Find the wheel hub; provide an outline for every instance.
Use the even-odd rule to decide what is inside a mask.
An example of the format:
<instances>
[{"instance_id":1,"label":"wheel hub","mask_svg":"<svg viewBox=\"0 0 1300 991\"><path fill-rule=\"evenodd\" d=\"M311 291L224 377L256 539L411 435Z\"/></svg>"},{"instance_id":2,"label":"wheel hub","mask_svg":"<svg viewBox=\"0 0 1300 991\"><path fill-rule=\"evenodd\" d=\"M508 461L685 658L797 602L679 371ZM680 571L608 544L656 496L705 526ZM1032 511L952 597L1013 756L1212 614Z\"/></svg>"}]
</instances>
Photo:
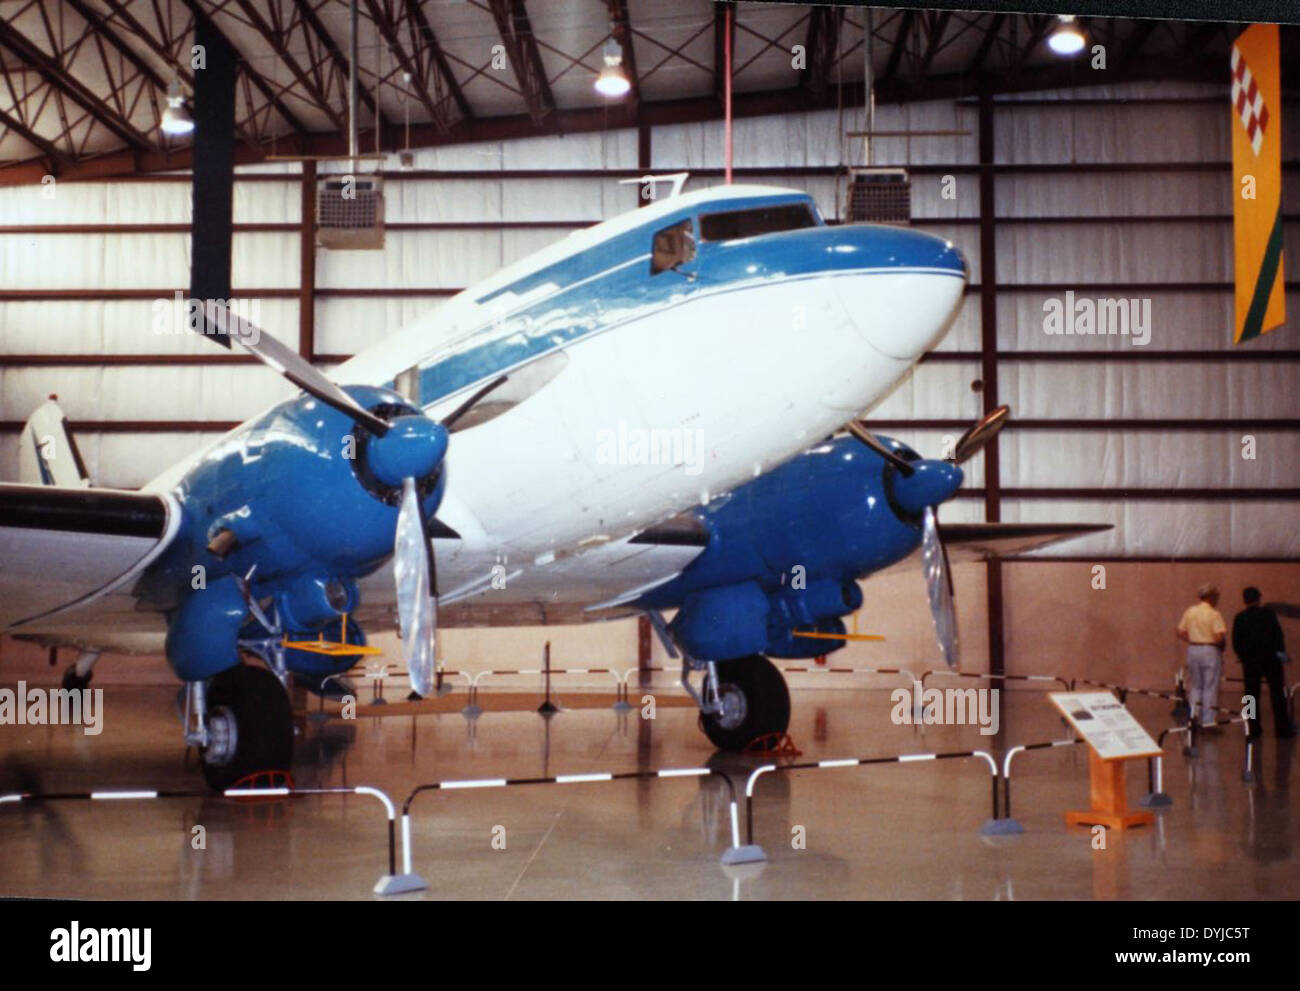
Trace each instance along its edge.
<instances>
[{"instance_id":1,"label":"wheel hub","mask_svg":"<svg viewBox=\"0 0 1300 991\"><path fill-rule=\"evenodd\" d=\"M718 689L718 697L720 709L716 716L717 725L723 729L729 730L734 729L741 725L747 716L748 706L745 694L734 685L727 683L721 683Z\"/></svg>"},{"instance_id":2,"label":"wheel hub","mask_svg":"<svg viewBox=\"0 0 1300 991\"><path fill-rule=\"evenodd\" d=\"M208 765L223 766L231 762L236 752L238 744L237 724L233 713L227 707L217 707L208 716L208 744L203 754L203 759Z\"/></svg>"}]
</instances>

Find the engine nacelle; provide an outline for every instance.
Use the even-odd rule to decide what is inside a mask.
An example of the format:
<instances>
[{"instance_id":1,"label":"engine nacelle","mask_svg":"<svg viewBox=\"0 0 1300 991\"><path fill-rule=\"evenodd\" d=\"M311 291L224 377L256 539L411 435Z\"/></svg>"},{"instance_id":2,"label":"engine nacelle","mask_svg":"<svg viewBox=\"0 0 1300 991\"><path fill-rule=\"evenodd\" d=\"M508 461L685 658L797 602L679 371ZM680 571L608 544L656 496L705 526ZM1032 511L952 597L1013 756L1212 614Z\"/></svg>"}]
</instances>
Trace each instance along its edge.
<instances>
[{"instance_id":1,"label":"engine nacelle","mask_svg":"<svg viewBox=\"0 0 1300 991\"><path fill-rule=\"evenodd\" d=\"M687 597L670 626L675 641L692 657L703 660L721 660L761 653L769 642L768 625L769 600L756 581L706 589Z\"/></svg>"},{"instance_id":2,"label":"engine nacelle","mask_svg":"<svg viewBox=\"0 0 1300 991\"><path fill-rule=\"evenodd\" d=\"M843 641L792 636L795 631L843 634L844 626L838 620L862 607L863 597L856 580L906 557L921 545L921 518L916 508L945 500L964 478L958 466L922 460L906 446L885 437L882 443L917 466L907 478L852 437L841 437L818 446L695 511L693 516L708 534L707 546L681 575L643 595L636 604L647 609L680 609L671 628L681 647L700 660L722 660L757 653L789 658L812 658L843 647Z\"/></svg>"},{"instance_id":3,"label":"engine nacelle","mask_svg":"<svg viewBox=\"0 0 1300 991\"><path fill-rule=\"evenodd\" d=\"M863 605L863 595L856 581L839 582L827 579L813 580L804 589L784 588L772 597L773 611L771 621L787 628L798 626L814 626L820 622L854 612Z\"/></svg>"},{"instance_id":4,"label":"engine nacelle","mask_svg":"<svg viewBox=\"0 0 1300 991\"><path fill-rule=\"evenodd\" d=\"M177 538L137 585L139 597L168 614L167 658L185 681L210 677L238 662L237 637L249 614L238 583L248 577L253 600L274 599L285 631L322 631L337 640L342 615L358 606L357 582L392 555L400 489L391 483L412 471L426 518L437 511L447 479L441 463L446 447L446 428L429 421L389 390L355 386L348 390L363 405L394 423L388 434L360 442L352 419L304 394L284 402L212 447L177 483L173 491L182 508L182 523Z\"/></svg>"}]
</instances>

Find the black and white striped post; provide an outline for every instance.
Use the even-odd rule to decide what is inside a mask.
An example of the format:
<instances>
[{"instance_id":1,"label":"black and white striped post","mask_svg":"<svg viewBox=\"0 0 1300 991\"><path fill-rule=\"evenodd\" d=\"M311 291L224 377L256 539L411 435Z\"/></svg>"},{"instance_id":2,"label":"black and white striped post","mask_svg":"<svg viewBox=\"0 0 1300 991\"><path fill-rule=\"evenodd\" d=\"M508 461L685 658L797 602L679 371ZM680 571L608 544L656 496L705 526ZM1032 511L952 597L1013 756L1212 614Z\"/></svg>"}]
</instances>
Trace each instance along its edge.
<instances>
[{"instance_id":1,"label":"black and white striped post","mask_svg":"<svg viewBox=\"0 0 1300 991\"><path fill-rule=\"evenodd\" d=\"M919 689L913 702L913 719L920 723L924 712L923 698L927 677L940 676L955 678L980 679L999 683L1005 689L1008 681L1047 682L1055 682L1064 687L1067 691L1071 690L1071 683L1061 676L1039 675L996 674L976 672L962 672L945 669L927 669L921 673L917 681Z\"/></svg>"},{"instance_id":2,"label":"black and white striped post","mask_svg":"<svg viewBox=\"0 0 1300 991\"><path fill-rule=\"evenodd\" d=\"M389 797L381 790L369 786L311 789L285 787L231 788L218 793L194 790L173 791L149 789L127 790L94 790L82 792L40 793L16 793L0 795L0 805L68 801L129 801L183 799L207 799L218 797L240 801L280 798L299 798L311 795L361 795L375 798L384 805L388 821L387 860L389 872L377 881L373 890L378 894L390 893L384 889L393 881L396 869L395 806Z\"/></svg>"},{"instance_id":3,"label":"black and white striped post","mask_svg":"<svg viewBox=\"0 0 1300 991\"><path fill-rule=\"evenodd\" d=\"M740 844L736 788L730 777L721 771L704 767L693 767L624 772L594 772L540 777L473 779L451 780L421 785L413 789L403 804L401 818L402 852L402 887L382 893L391 894L428 888L428 883L414 871L412 862L411 807L416 797L425 792L501 788L520 786L581 784L627 780L717 776L725 782L730 793L729 803L731 844L721 856L723 866L753 862L765 859L762 851Z\"/></svg>"},{"instance_id":4,"label":"black and white striped post","mask_svg":"<svg viewBox=\"0 0 1300 991\"><path fill-rule=\"evenodd\" d=\"M747 779L745 791L746 813L746 842L755 850L761 852L761 848L754 844L753 802L755 787L759 779L766 774L802 770L843 768L890 763L907 763L960 758L980 757L988 762L991 772L991 787L993 819L996 820L998 814L997 763L989 753L979 750L954 752L898 755L883 757L831 759L784 764L766 764L755 769Z\"/></svg>"},{"instance_id":5,"label":"black and white striped post","mask_svg":"<svg viewBox=\"0 0 1300 991\"><path fill-rule=\"evenodd\" d=\"M1011 815L1011 769L1014 758L1020 753L1029 751L1077 745L1083 740L1075 738L1014 746L1006 752L1003 760L1002 777L1003 785L1002 816L997 816L981 830L986 835L997 835L1020 834L1024 832L1024 826Z\"/></svg>"},{"instance_id":6,"label":"black and white striped post","mask_svg":"<svg viewBox=\"0 0 1300 991\"><path fill-rule=\"evenodd\" d=\"M961 672L944 669L929 669L921 673L919 681L923 689L926 679L931 676L940 676L960 678L970 678L1001 682L1014 681L1045 682L1054 682L1059 684L1068 691L1071 687L1071 682L1060 676L1036 675L996 674L973 672Z\"/></svg>"},{"instance_id":7,"label":"black and white striped post","mask_svg":"<svg viewBox=\"0 0 1300 991\"><path fill-rule=\"evenodd\" d=\"M1080 685L1109 689L1119 693L1122 704L1128 695L1136 695L1171 700L1178 700L1180 696L1176 693L1147 689L1135 688L1127 686L1100 682L1087 679L1076 679L1071 686Z\"/></svg>"}]
</instances>

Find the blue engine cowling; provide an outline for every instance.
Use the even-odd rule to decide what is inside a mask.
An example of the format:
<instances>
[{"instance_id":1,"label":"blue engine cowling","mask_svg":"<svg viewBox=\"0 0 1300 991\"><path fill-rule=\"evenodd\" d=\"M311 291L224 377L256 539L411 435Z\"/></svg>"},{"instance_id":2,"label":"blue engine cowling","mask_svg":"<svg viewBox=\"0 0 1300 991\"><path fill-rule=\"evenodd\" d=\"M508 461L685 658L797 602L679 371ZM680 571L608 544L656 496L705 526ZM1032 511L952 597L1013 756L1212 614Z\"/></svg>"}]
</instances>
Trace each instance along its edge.
<instances>
[{"instance_id":1,"label":"blue engine cowling","mask_svg":"<svg viewBox=\"0 0 1300 991\"><path fill-rule=\"evenodd\" d=\"M217 444L183 477L174 491L182 509L181 532L144 577L136 593L168 614L167 657L181 680L206 679L237 662L236 643L249 613L235 578L252 574L252 597L275 600L287 630L338 629L339 617L356 606L356 580L377 569L392 553L400 491L388 483L402 471L435 465L418 486L426 517L431 517L440 503L446 480L441 463L446 433L440 425L414 423L416 411L391 390L350 386L347 391L365 407L409 421L386 435L404 449L377 457L386 439L376 441L359 432L350 418L304 394L286 401ZM220 532L228 531L234 544L220 554L208 549ZM415 458L406 457L406 447L418 448ZM317 662L294 656L314 669ZM378 446L368 457L367 443Z\"/></svg>"},{"instance_id":2,"label":"blue engine cowling","mask_svg":"<svg viewBox=\"0 0 1300 991\"><path fill-rule=\"evenodd\" d=\"M920 468L906 483L879 455L846 436L825 443L693 512L708 534L706 549L676 578L641 597L636 604L644 609L679 609L670 628L677 643L696 659L721 660L757 653L790 658L814 657L843 647L843 641L794 637L795 630L843 634L840 618L862 607L862 594L856 580L910 555L921 543L920 519L913 496L942 502L962 483L961 469L943 462L923 461L905 445L882 437L883 442Z\"/></svg>"}]
</instances>

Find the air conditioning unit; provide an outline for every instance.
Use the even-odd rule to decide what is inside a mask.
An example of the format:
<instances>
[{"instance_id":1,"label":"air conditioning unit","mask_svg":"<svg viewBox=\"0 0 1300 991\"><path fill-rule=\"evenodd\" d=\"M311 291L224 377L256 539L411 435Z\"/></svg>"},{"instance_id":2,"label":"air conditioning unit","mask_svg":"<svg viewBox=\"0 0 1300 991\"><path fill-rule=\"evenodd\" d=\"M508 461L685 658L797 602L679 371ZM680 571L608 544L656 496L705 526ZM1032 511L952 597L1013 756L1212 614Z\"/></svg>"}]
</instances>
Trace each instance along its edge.
<instances>
[{"instance_id":1,"label":"air conditioning unit","mask_svg":"<svg viewBox=\"0 0 1300 991\"><path fill-rule=\"evenodd\" d=\"M382 249L384 245L384 204L381 178L370 176L345 176L322 179L318 182L316 212L317 245L324 248L343 249Z\"/></svg>"},{"instance_id":2,"label":"air conditioning unit","mask_svg":"<svg viewBox=\"0 0 1300 991\"><path fill-rule=\"evenodd\" d=\"M847 222L863 222L908 225L911 219L910 178L906 169L892 168L855 168L850 171L849 195L847 201Z\"/></svg>"}]
</instances>

